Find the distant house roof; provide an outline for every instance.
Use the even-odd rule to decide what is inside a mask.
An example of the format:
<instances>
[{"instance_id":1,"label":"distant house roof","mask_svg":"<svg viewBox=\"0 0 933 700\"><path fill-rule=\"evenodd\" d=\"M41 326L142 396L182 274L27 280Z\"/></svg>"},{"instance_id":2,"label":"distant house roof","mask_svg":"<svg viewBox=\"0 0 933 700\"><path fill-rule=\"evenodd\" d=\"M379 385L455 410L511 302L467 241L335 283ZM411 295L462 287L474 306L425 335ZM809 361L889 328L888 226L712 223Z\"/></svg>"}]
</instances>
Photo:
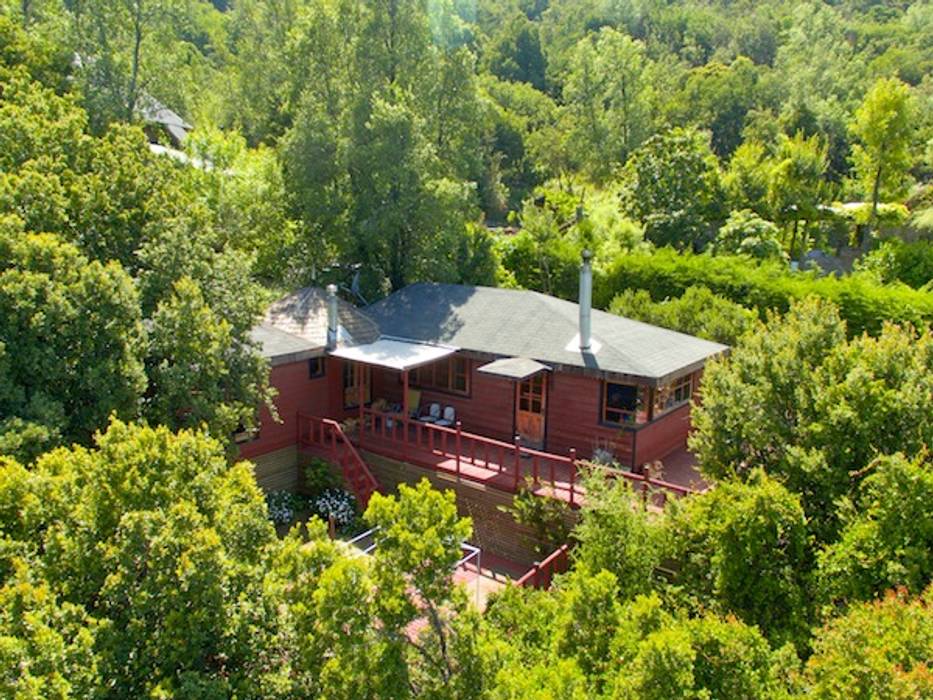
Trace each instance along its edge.
<instances>
[{"instance_id":1,"label":"distant house roof","mask_svg":"<svg viewBox=\"0 0 933 700\"><path fill-rule=\"evenodd\" d=\"M577 304L532 291L431 283L417 283L409 286L368 307L366 312L383 334L420 341L453 345L466 350L493 356L527 358L551 364L582 368L591 372L641 380L646 383L661 384L702 367L706 360L727 350L727 346L593 309L592 314L592 351L584 353L579 350L579 308Z\"/></svg>"},{"instance_id":2,"label":"distant house roof","mask_svg":"<svg viewBox=\"0 0 933 700\"><path fill-rule=\"evenodd\" d=\"M261 353L275 365L298 361L310 357L323 355L327 340L327 298L325 290L315 287L305 287L273 303L262 322L251 330L251 337L261 346ZM379 336L379 329L366 315L352 305L342 300L338 300L338 345L356 345L374 342Z\"/></svg>"},{"instance_id":3,"label":"distant house roof","mask_svg":"<svg viewBox=\"0 0 933 700\"><path fill-rule=\"evenodd\" d=\"M178 114L150 95L144 94L139 98L136 110L140 117L146 122L163 126L177 145L182 144L193 127Z\"/></svg>"}]
</instances>

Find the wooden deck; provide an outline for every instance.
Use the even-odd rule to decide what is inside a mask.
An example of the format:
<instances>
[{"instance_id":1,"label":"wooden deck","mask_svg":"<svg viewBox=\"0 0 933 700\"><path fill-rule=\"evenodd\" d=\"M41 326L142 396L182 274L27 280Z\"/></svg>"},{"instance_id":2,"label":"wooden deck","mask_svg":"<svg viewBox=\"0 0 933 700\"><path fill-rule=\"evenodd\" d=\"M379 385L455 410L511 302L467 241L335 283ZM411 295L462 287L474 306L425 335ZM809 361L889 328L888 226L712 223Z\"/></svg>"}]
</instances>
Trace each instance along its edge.
<instances>
[{"instance_id":1,"label":"wooden deck","mask_svg":"<svg viewBox=\"0 0 933 700\"><path fill-rule=\"evenodd\" d=\"M392 459L441 472L513 494L529 483L535 494L562 499L575 508L582 504L585 493L580 481L581 464L574 454L560 455L524 447L518 440L511 444L465 431L459 423L453 427L440 426L365 408L354 435L347 438L341 433L341 439L350 439L359 449ZM668 497L680 497L695 492L690 486L605 467L610 476L627 480L655 506L662 506ZM327 451L340 441L326 440L321 425L333 426L333 421L311 416L299 416L299 446L327 457Z\"/></svg>"}]
</instances>

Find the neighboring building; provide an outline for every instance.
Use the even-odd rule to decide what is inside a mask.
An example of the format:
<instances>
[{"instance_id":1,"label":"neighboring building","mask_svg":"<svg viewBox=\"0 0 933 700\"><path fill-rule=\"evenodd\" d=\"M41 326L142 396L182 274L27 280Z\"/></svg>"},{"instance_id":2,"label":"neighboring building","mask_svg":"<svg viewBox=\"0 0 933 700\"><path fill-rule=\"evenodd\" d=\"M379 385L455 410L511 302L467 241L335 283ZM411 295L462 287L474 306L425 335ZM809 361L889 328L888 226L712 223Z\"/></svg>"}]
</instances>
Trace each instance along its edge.
<instances>
[{"instance_id":1,"label":"neighboring building","mask_svg":"<svg viewBox=\"0 0 933 700\"><path fill-rule=\"evenodd\" d=\"M581 272L581 305L530 291L429 283L414 284L361 311L319 289L306 288L276 303L253 333L272 365L271 381L280 393L276 401L281 423L275 423L264 411L258 436L241 447L242 456L256 460L260 470L294 469L299 446L323 445L323 419L361 418L355 442L361 450L456 473L498 487L513 488L524 473L552 481L555 490L574 491L574 458L611 454L632 471L684 447L690 426L690 401L706 361L727 351L727 346L591 309L591 270L586 257ZM418 419L430 413L433 403L440 412L439 427Z\"/></svg>"}]
</instances>

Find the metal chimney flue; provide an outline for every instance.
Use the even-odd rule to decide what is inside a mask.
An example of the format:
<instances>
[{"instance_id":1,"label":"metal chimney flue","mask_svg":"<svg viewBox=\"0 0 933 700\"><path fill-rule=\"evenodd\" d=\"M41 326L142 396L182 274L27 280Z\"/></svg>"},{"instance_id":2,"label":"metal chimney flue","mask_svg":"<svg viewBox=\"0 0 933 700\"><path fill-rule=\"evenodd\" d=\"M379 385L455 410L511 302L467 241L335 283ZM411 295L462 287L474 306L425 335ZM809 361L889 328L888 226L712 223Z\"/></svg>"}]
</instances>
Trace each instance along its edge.
<instances>
[{"instance_id":1,"label":"metal chimney flue","mask_svg":"<svg viewBox=\"0 0 933 700\"><path fill-rule=\"evenodd\" d=\"M580 270L579 287L579 346L581 351L588 353L591 349L591 318L592 296L592 272L591 261L592 255L589 250L583 250L582 255L582 262Z\"/></svg>"},{"instance_id":2,"label":"metal chimney flue","mask_svg":"<svg viewBox=\"0 0 933 700\"><path fill-rule=\"evenodd\" d=\"M338 307L337 286L333 284L329 284L326 288L327 298L327 348L331 350L335 349L337 345L338 331Z\"/></svg>"}]
</instances>

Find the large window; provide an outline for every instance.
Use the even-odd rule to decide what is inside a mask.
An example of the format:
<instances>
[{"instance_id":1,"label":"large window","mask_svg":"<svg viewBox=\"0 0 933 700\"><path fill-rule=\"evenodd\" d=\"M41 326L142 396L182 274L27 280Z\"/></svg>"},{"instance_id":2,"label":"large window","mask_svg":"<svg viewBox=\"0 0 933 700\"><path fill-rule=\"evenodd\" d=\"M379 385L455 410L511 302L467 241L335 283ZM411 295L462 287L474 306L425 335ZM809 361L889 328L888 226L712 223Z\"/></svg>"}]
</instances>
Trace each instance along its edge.
<instances>
[{"instance_id":1,"label":"large window","mask_svg":"<svg viewBox=\"0 0 933 700\"><path fill-rule=\"evenodd\" d=\"M640 390L639 386L610 382L604 382L602 420L607 423L622 424L635 423L638 415Z\"/></svg>"},{"instance_id":2,"label":"large window","mask_svg":"<svg viewBox=\"0 0 933 700\"><path fill-rule=\"evenodd\" d=\"M678 379L666 386L662 387L657 390L654 410L655 416L670 410L686 403L691 399L693 390L694 378L692 374Z\"/></svg>"},{"instance_id":3,"label":"large window","mask_svg":"<svg viewBox=\"0 0 933 700\"><path fill-rule=\"evenodd\" d=\"M424 389L430 389L454 393L467 394L469 390L469 363L465 358L453 356L428 365L411 370L409 380L412 385Z\"/></svg>"}]
</instances>

